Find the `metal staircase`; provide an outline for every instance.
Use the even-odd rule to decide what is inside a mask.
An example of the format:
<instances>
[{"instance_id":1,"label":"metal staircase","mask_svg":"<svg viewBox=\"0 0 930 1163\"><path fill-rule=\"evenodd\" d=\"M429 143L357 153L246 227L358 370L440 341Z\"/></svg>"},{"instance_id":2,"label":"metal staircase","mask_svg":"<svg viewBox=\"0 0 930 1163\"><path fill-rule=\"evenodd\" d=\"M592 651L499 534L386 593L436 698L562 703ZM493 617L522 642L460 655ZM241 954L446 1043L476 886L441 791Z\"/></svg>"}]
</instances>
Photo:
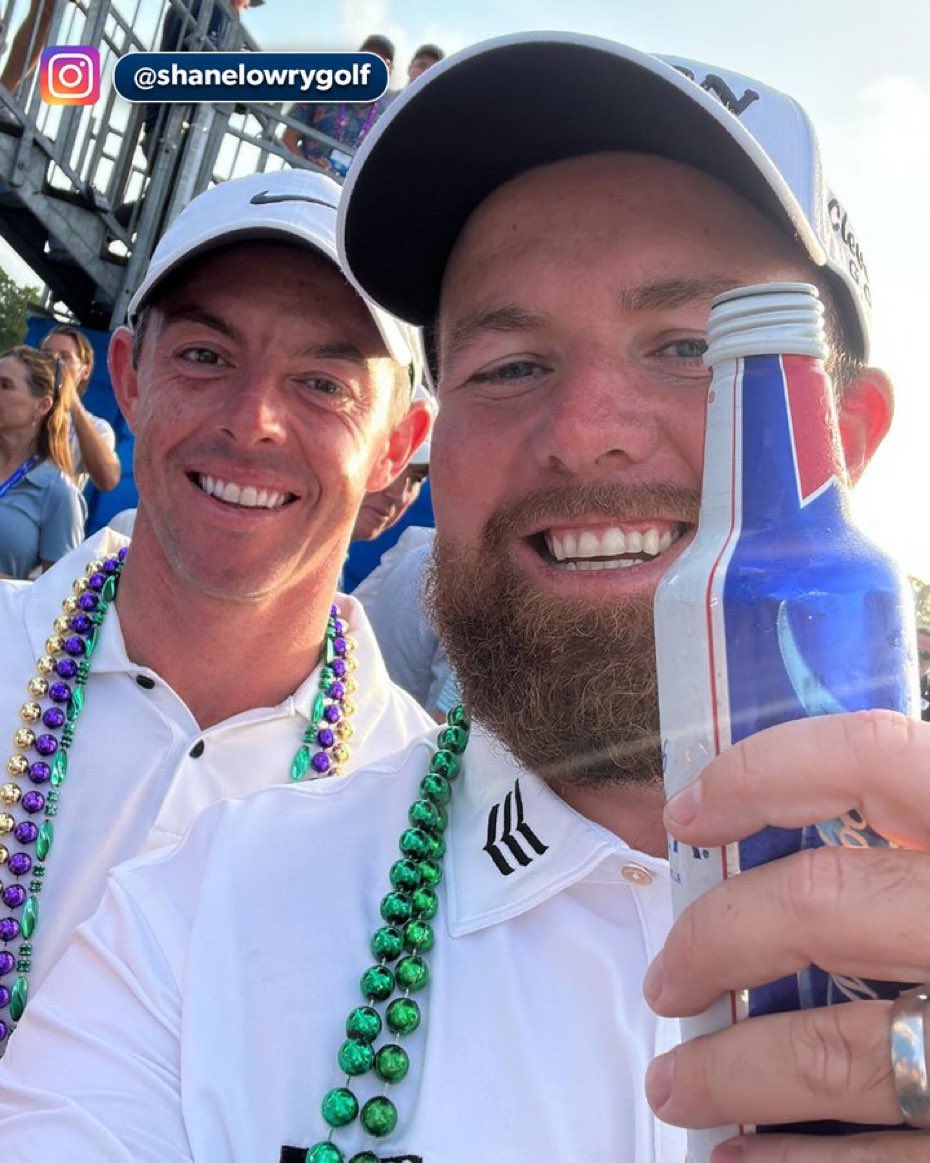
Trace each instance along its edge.
<instances>
[{"instance_id":1,"label":"metal staircase","mask_svg":"<svg viewBox=\"0 0 930 1163\"><path fill-rule=\"evenodd\" d=\"M11 94L0 88L0 234L46 284L46 307L70 315L83 327L109 330L123 322L127 305L162 231L190 198L213 183L240 174L304 164L287 151L279 139L285 127L293 123L280 106L265 104L237 105L161 105L150 165L139 148L146 108L120 99L112 87L112 72L118 57L134 51L158 51L165 16L172 6L183 20L186 50L255 51L258 47L222 0L36 0L56 6L46 44L96 46L101 58L101 92L96 104L81 106L46 105L40 98L38 69ZM8 0L2 16L2 36L7 45L28 13L27 0ZM229 15L219 45L208 36L215 8Z\"/></svg>"}]
</instances>

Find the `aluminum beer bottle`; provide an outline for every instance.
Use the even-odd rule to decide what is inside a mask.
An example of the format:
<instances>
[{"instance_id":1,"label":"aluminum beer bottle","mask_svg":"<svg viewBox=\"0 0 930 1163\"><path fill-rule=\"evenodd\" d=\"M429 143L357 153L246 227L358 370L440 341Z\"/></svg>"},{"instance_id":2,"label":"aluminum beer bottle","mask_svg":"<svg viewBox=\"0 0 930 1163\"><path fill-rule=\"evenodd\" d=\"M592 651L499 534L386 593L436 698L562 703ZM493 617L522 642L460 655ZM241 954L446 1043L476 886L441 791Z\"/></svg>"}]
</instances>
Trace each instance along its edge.
<instances>
[{"instance_id":1,"label":"aluminum beer bottle","mask_svg":"<svg viewBox=\"0 0 930 1163\"><path fill-rule=\"evenodd\" d=\"M894 563L863 535L850 521L847 482L831 385L824 368L823 310L815 288L804 283L749 286L717 297L712 304L705 361L713 368L708 397L701 512L695 540L673 564L657 589L655 611L660 720L665 787L669 796L691 782L714 756L753 733L787 720L869 708L887 708L917 716L919 705L913 602L907 582ZM770 828L721 850L669 843L673 904L677 916L692 900L728 877L806 847L823 845L882 846L888 844L853 810L844 817L793 830ZM812 966L788 978L721 998L710 1011L683 1023L684 1038L716 1030L746 1017L861 998L895 996L902 986L830 975ZM706 1163L714 1146L738 1132L731 1128L689 1133L691 1163ZM838 1134L838 1124L813 1124L802 1129Z\"/></svg>"}]
</instances>

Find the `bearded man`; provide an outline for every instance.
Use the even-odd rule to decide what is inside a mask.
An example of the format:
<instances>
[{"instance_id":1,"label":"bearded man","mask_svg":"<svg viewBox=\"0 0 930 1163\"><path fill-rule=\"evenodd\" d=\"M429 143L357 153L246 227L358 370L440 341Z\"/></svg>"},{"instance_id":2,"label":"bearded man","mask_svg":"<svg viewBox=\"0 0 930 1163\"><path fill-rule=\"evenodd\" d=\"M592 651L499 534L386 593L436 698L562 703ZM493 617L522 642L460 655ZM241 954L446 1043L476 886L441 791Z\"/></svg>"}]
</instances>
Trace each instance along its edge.
<instances>
[{"instance_id":1,"label":"bearded man","mask_svg":"<svg viewBox=\"0 0 930 1163\"><path fill-rule=\"evenodd\" d=\"M833 230L814 137L794 101L745 78L579 36L534 33L477 46L440 63L392 106L359 153L342 208L343 252L360 286L409 321L434 324L440 403L430 456L438 526L433 605L475 723L459 708L443 731L321 796L287 798L278 791L204 812L175 854L118 870L107 899L50 981L4 1072L3 1140L26 1157L70 1153L111 1160L309 1163L572 1159L681 1163L687 1147L679 1127L837 1118L899 1126L905 1116L890 1073L888 1005L868 1002L759 1019L677 1048L673 1016L700 1011L721 994L809 964L893 980L930 978L930 940L923 932L930 868L922 852L817 850L777 862L705 896L671 931L665 830L692 844L726 844L771 822L803 826L860 805L873 825L900 842L930 844L930 739L923 724L884 712L788 723L726 750L665 810L656 750L650 602L658 579L695 535L708 372L702 361L710 299L725 288L768 281L817 281L831 304L845 461L858 478L891 420L890 384L866 364L868 318L860 259ZM846 1141L750 1136L719 1149L714 1160L921 1159L927 1137L879 1133ZM395 179L429 156L429 175L413 189ZM266 873L242 857L273 844L278 857Z\"/></svg>"}]
</instances>

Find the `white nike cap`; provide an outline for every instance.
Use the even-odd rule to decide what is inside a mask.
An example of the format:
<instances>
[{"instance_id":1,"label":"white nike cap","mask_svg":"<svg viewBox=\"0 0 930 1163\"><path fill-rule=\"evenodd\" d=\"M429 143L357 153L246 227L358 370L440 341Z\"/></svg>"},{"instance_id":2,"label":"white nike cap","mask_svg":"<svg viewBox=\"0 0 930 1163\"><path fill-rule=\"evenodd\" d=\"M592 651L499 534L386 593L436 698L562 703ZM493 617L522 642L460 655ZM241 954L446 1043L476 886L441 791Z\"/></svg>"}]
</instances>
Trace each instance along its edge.
<instances>
[{"instance_id":1,"label":"white nike cap","mask_svg":"<svg viewBox=\"0 0 930 1163\"><path fill-rule=\"evenodd\" d=\"M338 254L335 232L341 187L329 177L306 170L295 169L265 174L254 174L217 184L192 200L170 225L156 246L143 280L132 297L127 313L130 326L135 326L142 307L166 277L190 259L234 242L271 239L308 247L328 258L345 276L345 270ZM422 373L421 345L418 331L376 305L365 294L360 294L393 360L411 371L411 383L419 384Z\"/></svg>"},{"instance_id":2,"label":"white nike cap","mask_svg":"<svg viewBox=\"0 0 930 1163\"><path fill-rule=\"evenodd\" d=\"M340 210L340 244L344 268L358 288L403 319L423 326L435 318L444 268L466 219L497 187L529 169L568 158L612 149L665 156L710 173L772 218L825 273L850 336L864 357L868 354L871 305L867 266L848 214L825 179L816 134L803 109L791 97L741 74L689 60L649 55L615 42L576 33L532 32L485 41L443 59L405 89L376 122L349 170ZM415 182L398 181L397 175L417 173Z\"/></svg>"}]
</instances>

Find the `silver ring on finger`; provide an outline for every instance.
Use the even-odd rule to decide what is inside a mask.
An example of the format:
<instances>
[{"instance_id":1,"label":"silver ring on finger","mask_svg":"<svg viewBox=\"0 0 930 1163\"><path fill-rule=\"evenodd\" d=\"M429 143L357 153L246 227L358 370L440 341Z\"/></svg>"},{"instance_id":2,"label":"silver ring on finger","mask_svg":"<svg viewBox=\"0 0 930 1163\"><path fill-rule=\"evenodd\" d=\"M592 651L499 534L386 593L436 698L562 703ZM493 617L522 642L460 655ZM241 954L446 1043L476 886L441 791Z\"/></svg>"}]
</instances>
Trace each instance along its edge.
<instances>
[{"instance_id":1,"label":"silver ring on finger","mask_svg":"<svg viewBox=\"0 0 930 1163\"><path fill-rule=\"evenodd\" d=\"M930 1089L926 1054L928 1006L930 1006L930 985L922 985L901 993L893 1003L890 1014L890 1044L893 1079L899 1105L905 1122L914 1128L930 1129Z\"/></svg>"}]
</instances>

